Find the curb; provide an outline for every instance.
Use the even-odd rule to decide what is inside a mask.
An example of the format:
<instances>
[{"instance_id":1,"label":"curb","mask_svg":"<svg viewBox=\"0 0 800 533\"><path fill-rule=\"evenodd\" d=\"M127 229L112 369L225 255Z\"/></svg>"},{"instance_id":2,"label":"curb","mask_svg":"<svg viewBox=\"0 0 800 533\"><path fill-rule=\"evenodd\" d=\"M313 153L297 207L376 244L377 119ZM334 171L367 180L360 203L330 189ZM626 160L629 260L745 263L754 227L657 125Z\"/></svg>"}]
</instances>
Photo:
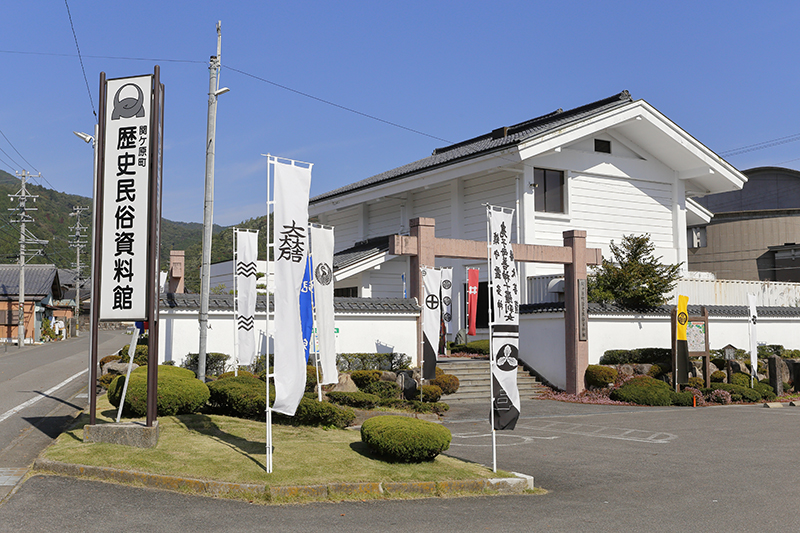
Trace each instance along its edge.
<instances>
[{"instance_id":1,"label":"curb","mask_svg":"<svg viewBox=\"0 0 800 533\"><path fill-rule=\"evenodd\" d=\"M32 471L82 478L90 478L109 481L142 485L150 488L184 492L188 491L207 496L260 497L270 500L300 497L319 499L335 498L350 495L413 494L433 496L463 492L478 493L489 490L504 494L521 494L524 490L533 488L533 477L522 474L514 473L515 478L507 478L455 480L436 482L391 482L335 483L324 485L292 486L275 486L211 481L114 469L105 467L78 465L38 458L33 464Z\"/></svg>"}]
</instances>

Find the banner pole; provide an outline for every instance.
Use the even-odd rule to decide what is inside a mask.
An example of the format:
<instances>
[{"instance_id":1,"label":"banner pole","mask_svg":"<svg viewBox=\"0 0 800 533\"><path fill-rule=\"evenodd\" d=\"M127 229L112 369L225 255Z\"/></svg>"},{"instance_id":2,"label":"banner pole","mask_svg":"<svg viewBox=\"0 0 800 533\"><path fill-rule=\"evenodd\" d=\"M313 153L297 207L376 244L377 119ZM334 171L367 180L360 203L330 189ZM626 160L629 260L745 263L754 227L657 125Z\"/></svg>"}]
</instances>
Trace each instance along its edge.
<instances>
[{"instance_id":1,"label":"banner pole","mask_svg":"<svg viewBox=\"0 0 800 533\"><path fill-rule=\"evenodd\" d=\"M266 328L265 371L267 375L266 384L266 406L267 416L266 439L266 451L267 473L273 473L273 463L272 412L269 395L270 387L269 388L270 380L274 376L270 371L270 356L269 344L270 340L269 336L271 327L270 312L270 298L269 289L270 279L272 272L272 262L270 258L270 250L274 251L274 237L272 233L275 229L271 227L270 220L270 206L273 202L270 198L270 178L269 169L271 156L267 153L267 174L266 179L267 201L267 282L266 309ZM270 237L272 237L272 243L270 243Z\"/></svg>"},{"instance_id":2,"label":"banner pole","mask_svg":"<svg viewBox=\"0 0 800 533\"><path fill-rule=\"evenodd\" d=\"M132 369L132 365L138 342L139 331L137 327L134 326L134 330L132 336L129 346L128 355L129 360L122 395L120 401L116 422L116 424L120 422L129 382Z\"/></svg>"},{"instance_id":3,"label":"banner pole","mask_svg":"<svg viewBox=\"0 0 800 533\"><path fill-rule=\"evenodd\" d=\"M497 472L497 461L496 438L494 407L494 374L495 356L493 344L493 322L492 317L494 308L492 304L494 298L492 277L491 272L491 229L489 219L489 211L491 208L487 203L487 217L486 221L487 233L487 261L489 261L488 267L490 275L488 280L489 286L489 296L488 300L489 306L489 338L490 362L489 366L490 374L490 416L492 436L492 456L493 472Z\"/></svg>"},{"instance_id":4,"label":"banner pole","mask_svg":"<svg viewBox=\"0 0 800 533\"><path fill-rule=\"evenodd\" d=\"M311 281L309 289L311 293L312 319L312 334L313 346L313 350L315 361L315 367L317 382L318 402L322 402L322 386L320 378L320 367L318 343L318 326L316 312L315 285L315 278L313 268L314 263L311 251L311 223L308 230L309 242L309 261L311 265ZM309 347L309 355L312 351L312 347Z\"/></svg>"},{"instance_id":5,"label":"banner pole","mask_svg":"<svg viewBox=\"0 0 800 533\"><path fill-rule=\"evenodd\" d=\"M233 228L232 235L233 257L232 271L234 296L233 303L233 322L234 342L233 344L234 376L238 376L238 368L239 364L238 351L238 330L237 326L238 322L238 303L237 270L238 255L237 250L237 238L238 228Z\"/></svg>"}]
</instances>

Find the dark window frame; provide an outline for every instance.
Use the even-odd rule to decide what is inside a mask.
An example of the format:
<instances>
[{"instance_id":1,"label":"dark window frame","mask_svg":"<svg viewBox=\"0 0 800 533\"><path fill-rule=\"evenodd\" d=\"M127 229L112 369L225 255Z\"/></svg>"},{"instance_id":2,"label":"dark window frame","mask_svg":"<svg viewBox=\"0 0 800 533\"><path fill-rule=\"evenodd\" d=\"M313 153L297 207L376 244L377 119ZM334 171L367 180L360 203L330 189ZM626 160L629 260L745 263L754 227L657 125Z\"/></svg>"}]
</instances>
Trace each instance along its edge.
<instances>
[{"instance_id":1,"label":"dark window frame","mask_svg":"<svg viewBox=\"0 0 800 533\"><path fill-rule=\"evenodd\" d=\"M538 168L534 168L534 204L535 212L540 213L549 213L566 214L566 187L565 172L561 170Z\"/></svg>"}]
</instances>

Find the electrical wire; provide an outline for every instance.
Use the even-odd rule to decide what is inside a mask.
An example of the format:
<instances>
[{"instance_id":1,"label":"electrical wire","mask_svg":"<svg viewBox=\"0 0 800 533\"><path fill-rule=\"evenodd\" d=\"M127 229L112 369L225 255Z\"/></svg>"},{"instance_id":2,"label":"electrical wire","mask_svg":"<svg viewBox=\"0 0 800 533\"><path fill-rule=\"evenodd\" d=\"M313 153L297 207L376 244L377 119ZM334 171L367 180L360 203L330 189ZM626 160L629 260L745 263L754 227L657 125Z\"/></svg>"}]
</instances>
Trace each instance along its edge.
<instances>
[{"instance_id":1,"label":"electrical wire","mask_svg":"<svg viewBox=\"0 0 800 533\"><path fill-rule=\"evenodd\" d=\"M89 87L88 78L87 78L83 61L78 43L78 41L70 11L69 6L67 0L65 0L65 4L71 28L80 62L81 68L85 82L86 86L87 92L89 96L91 106L94 117L97 119L97 114L95 110L90 88Z\"/></svg>"}]
</instances>

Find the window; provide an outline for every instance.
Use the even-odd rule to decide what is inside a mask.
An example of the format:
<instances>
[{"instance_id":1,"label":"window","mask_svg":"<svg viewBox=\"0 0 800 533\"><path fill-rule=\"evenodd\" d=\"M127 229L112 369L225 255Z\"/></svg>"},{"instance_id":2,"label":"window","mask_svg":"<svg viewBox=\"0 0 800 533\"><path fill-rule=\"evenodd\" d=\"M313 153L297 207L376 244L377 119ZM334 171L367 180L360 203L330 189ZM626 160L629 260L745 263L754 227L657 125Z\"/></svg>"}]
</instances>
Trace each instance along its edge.
<instances>
[{"instance_id":1,"label":"window","mask_svg":"<svg viewBox=\"0 0 800 533\"><path fill-rule=\"evenodd\" d=\"M595 151L603 153L611 154L611 141L599 139L594 140Z\"/></svg>"},{"instance_id":2,"label":"window","mask_svg":"<svg viewBox=\"0 0 800 533\"><path fill-rule=\"evenodd\" d=\"M334 297L358 297L358 287L347 287L345 288L334 288Z\"/></svg>"},{"instance_id":3,"label":"window","mask_svg":"<svg viewBox=\"0 0 800 533\"><path fill-rule=\"evenodd\" d=\"M535 191L534 195L535 203L535 211L539 212L558 213L564 213L564 171L534 168L534 183Z\"/></svg>"}]
</instances>

